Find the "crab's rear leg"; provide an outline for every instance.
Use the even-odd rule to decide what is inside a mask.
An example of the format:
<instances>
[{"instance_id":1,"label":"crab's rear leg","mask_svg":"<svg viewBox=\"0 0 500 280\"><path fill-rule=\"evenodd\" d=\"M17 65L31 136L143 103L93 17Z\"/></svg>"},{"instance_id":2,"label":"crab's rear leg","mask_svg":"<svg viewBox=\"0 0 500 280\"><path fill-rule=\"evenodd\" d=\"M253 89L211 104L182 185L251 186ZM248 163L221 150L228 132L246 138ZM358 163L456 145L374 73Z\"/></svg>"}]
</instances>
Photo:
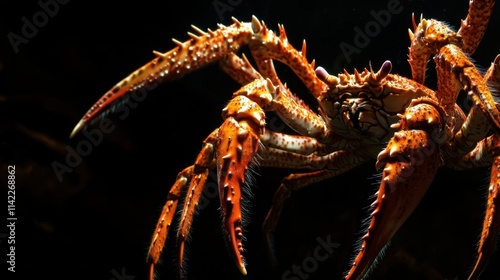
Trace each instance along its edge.
<instances>
[{"instance_id":1,"label":"crab's rear leg","mask_svg":"<svg viewBox=\"0 0 500 280\"><path fill-rule=\"evenodd\" d=\"M275 244L275 231L278 225L284 207L292 194L315 183L328 179L348 171L356 166L347 166L339 168L335 171L325 170L321 170L304 173L296 173L288 175L286 178L282 179L281 183L278 189L274 194L272 206L267 215L263 224L263 230L272 263L278 263L278 259L276 255Z\"/></svg>"},{"instance_id":2,"label":"crab's rear leg","mask_svg":"<svg viewBox=\"0 0 500 280\"><path fill-rule=\"evenodd\" d=\"M500 229L500 144L500 134L497 132L489 138L487 142L488 150L493 157L493 163L491 168L490 183L488 190L488 197L486 210L480 239L477 250L477 259L473 269L468 279L470 280L478 278L486 265L488 259L495 249L497 244L496 244L499 237ZM498 55L485 75L485 79L488 84L497 95L500 91L500 55Z\"/></svg>"},{"instance_id":3,"label":"crab's rear leg","mask_svg":"<svg viewBox=\"0 0 500 280\"><path fill-rule=\"evenodd\" d=\"M163 210L155 231L148 255L148 262L150 266L150 279L154 278L154 269L159 260L174 214L182 190L187 188L184 207L181 213L180 223L177 235L179 247L179 263L182 273L182 268L185 244L191 228L193 217L210 169L217 165L218 179L223 221L229 248L240 271L244 274L246 273L243 255L243 221L241 212L242 187L247 181L248 171L259 148L259 139L263 132L265 124L264 108L270 104L275 89L269 80L259 79L245 86L235 93L233 98L223 110L224 123L205 140L204 145L193 166L187 168L179 174L175 184L169 194L168 200Z\"/></svg>"},{"instance_id":4,"label":"crab's rear leg","mask_svg":"<svg viewBox=\"0 0 500 280\"><path fill-rule=\"evenodd\" d=\"M179 173L176 180L167 197L167 201L164 206L154 232L147 255L147 261L149 268L149 278L150 280L154 279L155 271L156 266L160 260L161 254L169 231L172 225L172 223L182 191L188 181L192 176L194 166L190 166Z\"/></svg>"},{"instance_id":5,"label":"crab's rear leg","mask_svg":"<svg viewBox=\"0 0 500 280\"><path fill-rule=\"evenodd\" d=\"M218 129L209 135L205 141L202 149L193 165L185 169L179 173L176 180L167 197L167 201L162 211L159 219L157 223L148 253L147 262L150 268L149 275L150 280L154 279L155 268L158 263L176 212L177 207L183 191L187 188L184 200L185 200L184 207L182 211L180 223L177 235L179 246L179 264L182 274L182 266L184 249L184 245L190 230L196 206L197 206L208 176L209 169L213 168L214 146L218 132Z\"/></svg>"},{"instance_id":6,"label":"crab's rear leg","mask_svg":"<svg viewBox=\"0 0 500 280\"><path fill-rule=\"evenodd\" d=\"M488 189L488 195L486 208L480 240L477 249L477 258L473 268L468 278L470 280L478 279L486 265L489 258L496 248L500 230L500 149L500 137L498 134L494 134L480 143L479 148L483 148L493 156L493 162L491 168L490 183Z\"/></svg>"},{"instance_id":7,"label":"crab's rear leg","mask_svg":"<svg viewBox=\"0 0 500 280\"><path fill-rule=\"evenodd\" d=\"M444 112L440 110L438 102L428 99L420 99L413 102L406 111L400 123L392 126L398 130L388 144L385 150L380 153L377 160L377 167L383 167L382 180L374 202L372 206L371 220L366 233L362 238L359 251L353 262L350 270L346 276L346 280L359 279L366 275L379 254L416 207L428 189L441 163L439 145L446 140Z\"/></svg>"},{"instance_id":8,"label":"crab's rear leg","mask_svg":"<svg viewBox=\"0 0 500 280\"><path fill-rule=\"evenodd\" d=\"M287 201L293 193L316 183L333 177L348 171L371 159L363 153L359 153L352 150L347 150L354 141L348 142L339 142L337 147L330 145L323 145L317 140L308 136L296 135L291 135L267 130L261 137L261 141L266 148L259 153L260 157L260 165L268 167L294 169L311 169L312 171L304 173L293 173L283 179L278 189L274 195L272 206L269 211L263 224L263 230L271 259L274 263L278 262L274 246L275 242L275 238L274 234L282 213L283 208Z\"/></svg>"}]
</instances>

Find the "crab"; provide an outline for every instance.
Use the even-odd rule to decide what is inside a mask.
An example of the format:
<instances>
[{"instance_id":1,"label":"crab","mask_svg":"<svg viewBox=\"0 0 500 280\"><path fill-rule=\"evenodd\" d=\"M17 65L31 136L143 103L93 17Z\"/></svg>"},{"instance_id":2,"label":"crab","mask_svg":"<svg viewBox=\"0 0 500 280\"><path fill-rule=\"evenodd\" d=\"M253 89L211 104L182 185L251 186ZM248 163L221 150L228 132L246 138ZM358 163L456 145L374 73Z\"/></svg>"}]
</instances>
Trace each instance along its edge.
<instances>
[{"instance_id":1,"label":"crab","mask_svg":"<svg viewBox=\"0 0 500 280\"><path fill-rule=\"evenodd\" d=\"M385 246L415 209L428 189L440 167L445 166L461 170L491 165L491 176L485 215L475 262L468 278L477 279L492 253L500 228L499 202L500 176L500 114L495 103L500 87L500 55L496 57L487 72L483 76L469 59L482 39L494 6L493 0L476 0L470 2L468 13L457 32L438 20L420 18L418 25L413 17L413 31L409 30L410 39L409 56L412 79L391 73L392 63L386 60L376 72L372 67L351 74L346 71L335 76L306 59L306 43L298 51L288 42L284 27L280 24L278 35L254 16L250 22L241 22L234 18L231 26L218 25L218 29L205 31L193 26L195 33L189 33L190 39L184 42L173 39L177 47L165 53L155 52L155 58L129 75L104 94L87 112L72 131L71 137L100 117L111 111L126 98L154 88L157 84L176 79L212 63L218 63L221 69L241 85L222 112L223 123L205 138L194 164L180 171L169 193L152 238L148 253L149 278L154 279L156 268L176 214L179 202L183 200L177 235L179 266L182 272L185 248L198 204L210 172L216 169L223 226L230 254L242 274L247 274L244 256L244 220L242 216L243 189L248 187L255 166L302 170L284 178L278 188L263 226L268 243L272 244L273 235L283 210L283 205L293 192L353 169L367 162L376 161L375 168L381 172L381 180L370 210L369 222L345 279L359 279L366 275ZM274 67L274 60L290 67L318 102L317 110L311 109L280 80ZM288 134L271 130L265 122L269 112L273 112L296 133ZM438 81L437 90L424 86L428 59L431 55L434 59ZM472 100L472 106L467 113L456 103L460 91L465 91ZM253 62L237 51L248 44Z\"/></svg>"}]
</instances>

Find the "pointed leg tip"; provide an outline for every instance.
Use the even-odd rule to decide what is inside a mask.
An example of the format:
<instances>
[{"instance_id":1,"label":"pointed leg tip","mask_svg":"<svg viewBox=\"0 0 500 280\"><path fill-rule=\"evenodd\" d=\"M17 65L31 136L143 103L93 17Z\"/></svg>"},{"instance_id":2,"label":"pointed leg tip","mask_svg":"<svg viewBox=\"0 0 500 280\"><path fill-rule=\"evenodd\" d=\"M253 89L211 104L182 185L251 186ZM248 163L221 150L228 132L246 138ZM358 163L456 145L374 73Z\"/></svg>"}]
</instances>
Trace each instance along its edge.
<instances>
[{"instance_id":1,"label":"pointed leg tip","mask_svg":"<svg viewBox=\"0 0 500 280\"><path fill-rule=\"evenodd\" d=\"M241 242L242 241L241 238L237 238L235 241L237 242L233 242L232 249L234 256L234 260L238 268L243 275L247 275L247 271L246 271L244 258L242 254L243 250Z\"/></svg>"},{"instance_id":2,"label":"pointed leg tip","mask_svg":"<svg viewBox=\"0 0 500 280\"><path fill-rule=\"evenodd\" d=\"M70 139L72 138L85 127L86 124L84 120L82 118L74 128L70 135Z\"/></svg>"},{"instance_id":3,"label":"pointed leg tip","mask_svg":"<svg viewBox=\"0 0 500 280\"><path fill-rule=\"evenodd\" d=\"M247 275L247 271L244 264L241 262L238 264L238 267L240 271L243 275Z\"/></svg>"},{"instance_id":4,"label":"pointed leg tip","mask_svg":"<svg viewBox=\"0 0 500 280\"><path fill-rule=\"evenodd\" d=\"M179 243L179 265L178 263L181 272L182 271L184 262L185 243L184 240L181 240Z\"/></svg>"},{"instance_id":5,"label":"pointed leg tip","mask_svg":"<svg viewBox=\"0 0 500 280\"><path fill-rule=\"evenodd\" d=\"M149 266L149 275L148 280L154 280L155 276L155 267L154 263L151 262Z\"/></svg>"},{"instance_id":6,"label":"pointed leg tip","mask_svg":"<svg viewBox=\"0 0 500 280\"><path fill-rule=\"evenodd\" d=\"M230 245L234 260L238 268L243 275L247 275L243 253L242 237L243 235L241 225L241 220L239 217L236 222L230 223L228 227L228 237L231 245Z\"/></svg>"}]
</instances>

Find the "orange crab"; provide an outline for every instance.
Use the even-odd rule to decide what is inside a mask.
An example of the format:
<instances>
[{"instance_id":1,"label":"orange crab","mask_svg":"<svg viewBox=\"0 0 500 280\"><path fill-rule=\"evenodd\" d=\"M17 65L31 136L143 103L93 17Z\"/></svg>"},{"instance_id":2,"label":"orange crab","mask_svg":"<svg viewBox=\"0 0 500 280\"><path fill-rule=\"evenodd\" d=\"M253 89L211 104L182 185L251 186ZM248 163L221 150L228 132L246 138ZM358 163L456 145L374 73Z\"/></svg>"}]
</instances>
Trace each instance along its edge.
<instances>
[{"instance_id":1,"label":"orange crab","mask_svg":"<svg viewBox=\"0 0 500 280\"><path fill-rule=\"evenodd\" d=\"M152 279L180 200L184 200L177 236L181 268L184 260L184 248L198 203L211 170L217 171L222 218L230 252L241 273L245 274L242 208L242 190L247 183L253 165L294 169L310 169L308 172L291 174L282 180L264 225L269 243L281 214L284 202L292 192L355 168L366 162L376 160L376 168L382 171L380 185L373 203L369 223L346 279L360 279L366 274L383 248L414 210L428 189L439 167L446 166L458 169L466 169L481 166L492 166L486 213L475 264L468 279L476 279L486 264L499 232L500 146L500 116L493 94L500 90L500 56L496 57L488 71L482 76L468 57L480 43L493 9L494 0L476 0L470 2L468 14L457 33L438 20L421 18L418 24L413 20L414 30L410 32L409 62L412 70L412 79L391 73L391 61L384 62L376 73L370 68L350 75L347 71L335 76L307 61L305 42L299 52L289 44L283 26L279 26L279 36L254 16L251 22L234 21L230 26L219 25L218 29L206 32L194 27L197 34L189 33L191 39L185 42L175 41L177 47L165 53L155 52L156 58L132 73L108 91L83 117L72 132L72 136L103 114L113 109L122 98L155 87L158 83L178 78L216 61L226 73L243 86L234 95L222 112L223 123L206 138L194 164L180 172L169 194L154 233L148 255L149 274ZM275 60L288 65L302 81L318 102L319 107L316 112L295 96L279 78L273 66ZM266 113L272 111L298 134L288 134L272 131L266 124ZM429 56L434 57L438 81L437 90L423 86ZM474 100L471 109L466 115L456 103L457 97L462 89ZM254 63L236 53L244 44L249 46Z\"/></svg>"}]
</instances>

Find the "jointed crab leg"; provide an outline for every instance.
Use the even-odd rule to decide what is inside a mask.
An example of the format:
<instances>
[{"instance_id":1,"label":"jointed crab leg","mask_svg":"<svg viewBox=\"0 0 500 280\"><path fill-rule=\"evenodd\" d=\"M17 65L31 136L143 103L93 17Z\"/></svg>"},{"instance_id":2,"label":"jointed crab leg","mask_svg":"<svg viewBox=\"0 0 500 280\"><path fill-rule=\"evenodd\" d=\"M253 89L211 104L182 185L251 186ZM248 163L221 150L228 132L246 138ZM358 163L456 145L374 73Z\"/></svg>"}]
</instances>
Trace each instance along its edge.
<instances>
[{"instance_id":1,"label":"jointed crab leg","mask_svg":"<svg viewBox=\"0 0 500 280\"><path fill-rule=\"evenodd\" d=\"M242 222L240 205L242 184L246 182L245 175L258 150L259 139L264 130L265 120L264 110L273 110L270 102L276 97L275 104L293 105L289 100L293 95L276 79L274 69L268 69L264 71L276 82L279 89L269 80L265 80L257 73L246 59L242 60L232 53L245 44L249 43L256 60L260 62L259 67L266 65L273 55L285 63L290 63L292 68L316 96L326 89L325 84L315 77L313 66L309 64L305 58L305 44L302 55L289 45L283 32L279 37L269 30L254 17L250 23L243 23L234 19L234 24L228 27L220 26L218 30L205 32L195 28L199 35L190 34L191 39L183 43L173 40L179 46L164 54L155 52L157 57L125 78L100 98L83 117L72 132L71 137L94 119L112 108L115 103L139 90L148 90L154 88L158 83L176 78L202 67L209 63L219 61L225 71L238 81L248 84L235 94L223 113L225 121L216 133L216 137L207 141L193 168L188 168L181 174L171 192L156 231L150 250L149 262L151 266L151 278L167 235L181 189L188 188L188 197L182 212L178 237L182 264L184 243L190 228L193 213L202 188L207 178L208 172L207 166L212 163L211 158L215 159L217 168L223 217L230 247L236 262L242 273L246 274L242 253ZM301 131L308 125L305 119L319 121L319 117L311 111L297 106L293 106L281 114ZM324 123L319 123L319 131L324 134L326 130ZM294 108L299 109L302 113L297 116Z\"/></svg>"},{"instance_id":2,"label":"jointed crab leg","mask_svg":"<svg viewBox=\"0 0 500 280\"><path fill-rule=\"evenodd\" d=\"M343 173L355 167L354 165L349 167L340 169L336 171L324 170L314 171L307 173L290 174L286 178L282 179L279 188L274 194L272 206L266 217L262 228L265 236L270 257L273 262L277 263L278 259L276 256L275 243L275 238L274 234L282 213L283 207L292 194L294 192L318 182L328 179Z\"/></svg>"},{"instance_id":3,"label":"jointed crab leg","mask_svg":"<svg viewBox=\"0 0 500 280\"><path fill-rule=\"evenodd\" d=\"M460 130L452 140L450 144L444 147L443 154L448 166L460 169L488 166L493 162L491 169L491 175L487 206L485 214L481 238L477 248L477 259L472 271L468 279L477 279L484 268L488 258L494 250L496 241L500 230L500 202L499 193L500 175L499 170L500 159L499 154L500 144L498 131L494 131L492 136L483 139L492 124L487 122L483 111L479 109L480 105L477 101L473 106ZM483 79L473 78L484 86L488 85L492 93L496 94L497 98L500 88L500 55L498 55L486 73Z\"/></svg>"},{"instance_id":4,"label":"jointed crab leg","mask_svg":"<svg viewBox=\"0 0 500 280\"><path fill-rule=\"evenodd\" d=\"M473 53L480 42L488 25L491 14L493 10L494 0L471 0L468 12L466 19L461 22L461 26L457 34L446 25L433 19L428 20L422 19L417 26L414 16L412 19L414 31L408 30L411 42L408 60L411 66L413 79L419 83L424 84L427 62L430 55L437 54L442 46L448 44L455 44L462 48L462 51L469 55Z\"/></svg>"},{"instance_id":5,"label":"jointed crab leg","mask_svg":"<svg viewBox=\"0 0 500 280\"><path fill-rule=\"evenodd\" d=\"M149 248L147 261L150 269L149 274L149 279L154 279L154 268L159 261L168 233L171 227L172 223L183 188L185 188L186 184L193 175L194 166L190 166L179 173L175 183L169 192L165 206L164 206L154 232L154 234Z\"/></svg>"},{"instance_id":6,"label":"jointed crab leg","mask_svg":"<svg viewBox=\"0 0 500 280\"><path fill-rule=\"evenodd\" d=\"M224 223L230 248L236 263L242 273L246 274L243 256L241 204L241 195L246 173L250 166L259 147L259 138L263 132L265 117L262 107L268 106L271 99L270 92L275 90L269 80L260 79L249 84L236 92L234 97L223 111L224 123L217 129L204 141L204 145L193 166L187 168L180 173L171 191L156 228L148 255L148 262L150 266L150 279L154 278L154 269L157 264L169 230L182 189L187 188L186 198L181 215L180 224L177 235L179 246L179 264L182 270L185 243L188 237L196 208L207 179L209 170L216 165L220 190L220 197ZM255 98L257 102L252 101L249 97Z\"/></svg>"},{"instance_id":7,"label":"jointed crab leg","mask_svg":"<svg viewBox=\"0 0 500 280\"><path fill-rule=\"evenodd\" d=\"M421 99L417 102L413 102L407 110L402 120L394 127L400 129L389 142L386 149L379 154L377 161L377 167L383 167L382 180L375 201L372 205L373 209L369 226L365 235L362 239L360 250L354 261L350 270L345 279L359 279L367 273L370 267L387 243L416 207L432 182L432 180L440 165L440 159L439 142L446 140L441 136L445 135L445 127L440 126L444 123L444 112L438 110L439 106L437 102L429 99ZM443 135L437 135L432 131L443 131Z\"/></svg>"},{"instance_id":8,"label":"jointed crab leg","mask_svg":"<svg viewBox=\"0 0 500 280\"><path fill-rule=\"evenodd\" d=\"M493 163L491 168L490 183L488 191L487 209L486 209L481 237L477 250L478 256L474 267L469 277L470 280L475 279L478 277L486 265L488 258L492 253L495 247L500 231L500 147L500 135L497 131L493 135L486 139L490 149L490 153L493 157ZM493 91L497 94L500 92L500 55L498 55L485 75L485 81L491 86Z\"/></svg>"},{"instance_id":9,"label":"jointed crab leg","mask_svg":"<svg viewBox=\"0 0 500 280\"><path fill-rule=\"evenodd\" d=\"M471 164L466 163L471 162L469 159L465 160L459 160L461 157L466 155L474 149L477 149L479 146L478 142L482 140L489 132L491 125L486 116L477 103L474 103L458 132L455 135L448 144L442 147L443 152L443 156L446 161L448 166L460 169L464 169L483 165ZM488 86L493 96L498 96L500 85L500 55L498 55L484 76L485 85ZM492 161L492 158L486 157L491 151L483 153L482 152L483 158L477 158L485 162ZM456 118L464 118L459 116L455 115ZM472 159L470 155L465 158L470 158Z\"/></svg>"},{"instance_id":10,"label":"jointed crab leg","mask_svg":"<svg viewBox=\"0 0 500 280\"><path fill-rule=\"evenodd\" d=\"M465 20L462 20L461 25L457 33L463 39L462 50L469 55L472 55L475 51L481 40L485 32L490 18L493 11L494 4L495 0L471 0L470 3L467 16Z\"/></svg>"},{"instance_id":11,"label":"jointed crab leg","mask_svg":"<svg viewBox=\"0 0 500 280\"><path fill-rule=\"evenodd\" d=\"M423 83L427 57L431 54L435 55L436 66L439 81L437 94L445 106L449 105L450 113L456 101L459 90L463 87L475 101L476 105L480 107L484 114L489 115L494 128L500 131L500 114L492 97L488 87L474 64L469 61L467 57L460 48L455 45L460 45L460 38L443 23L435 20L429 20L423 19L416 28L414 34L410 33L412 43L410 48L409 61L412 68L413 77L419 82ZM446 34L443 36L437 36L440 34Z\"/></svg>"},{"instance_id":12,"label":"jointed crab leg","mask_svg":"<svg viewBox=\"0 0 500 280\"><path fill-rule=\"evenodd\" d=\"M158 222L149 248L147 261L150 268L150 279L154 279L154 269L159 260L173 220L179 200L182 195L183 189L188 188L184 205L182 212L177 236L179 244L179 262L182 274L182 269L184 250L184 244L189 233L195 209L197 205L206 182L208 175L209 169L213 168L214 142L215 144L218 130L214 130L207 138L202 149L193 165L185 169L178 174L176 181L169 192L166 203L163 209Z\"/></svg>"},{"instance_id":13,"label":"jointed crab leg","mask_svg":"<svg viewBox=\"0 0 500 280\"><path fill-rule=\"evenodd\" d=\"M473 53L483 34L493 7L493 1L472 1L467 18L456 35L443 24L433 20L427 21L423 19L415 30L415 36L410 32L412 43L410 50L410 63L412 67L414 78L421 79L424 73L419 66L422 62L415 59L419 53L434 54L439 82L437 96L445 103L455 103L456 95L461 88L465 89L472 98L474 102L472 109L453 140L443 150L445 159L451 157L453 158L446 163L459 168L465 166L485 164L490 157L485 153L480 152L485 148L495 152L498 148L498 141L490 141L497 138L500 131L500 115L490 89L498 92L500 83L499 56L483 78L474 65L467 58L463 52ZM478 258L468 279L476 279L484 268L487 258L492 252L499 230L500 216L497 212L499 207L498 188L498 156L493 152L494 160L492 171L488 201L488 207L486 213L480 242L478 246ZM490 126L485 124L486 115L494 131L494 135L476 145L488 132ZM438 34L447 34L440 39ZM455 45L463 46L464 51ZM462 43L460 35L464 36ZM447 110L451 112L458 110ZM459 161L453 157L458 157Z\"/></svg>"},{"instance_id":14,"label":"jointed crab leg","mask_svg":"<svg viewBox=\"0 0 500 280\"><path fill-rule=\"evenodd\" d=\"M193 26L199 35L189 33L191 39L185 42L174 41L177 47L165 53L154 52L157 57L132 73L113 87L100 98L87 112L75 127L71 134L71 138L94 119L109 110L122 99L139 91L154 89L159 83L178 78L186 74L213 62L220 61L225 71L240 82L248 82L250 78L256 78L256 72L251 70L234 73L228 69L234 70L241 65L251 67L250 63L238 61L230 62L235 57L232 53L240 49L242 45L249 44L259 67L265 67L270 59L277 59L289 65L297 74L316 97L327 89L326 85L314 75L314 63L310 65L305 58L305 43L300 53L288 43L283 26L279 27L281 32L278 37L254 16L251 22L241 22L233 18L234 24L227 26L220 25L218 30L205 32ZM264 69L263 73L273 73L268 71ZM229 64L229 69L223 66ZM246 75L246 77L237 75Z\"/></svg>"},{"instance_id":15,"label":"jointed crab leg","mask_svg":"<svg viewBox=\"0 0 500 280\"><path fill-rule=\"evenodd\" d=\"M216 152L217 169L220 199L224 222L231 251L236 263L242 274L246 274L243 256L243 235L241 211L241 196L243 185L247 182L248 170L259 148L259 139L264 131L265 123L265 116L263 108L269 107L272 98L271 93L275 89L269 80L260 79L248 84L234 94L236 95L223 110L224 123L220 127Z\"/></svg>"},{"instance_id":16,"label":"jointed crab leg","mask_svg":"<svg viewBox=\"0 0 500 280\"><path fill-rule=\"evenodd\" d=\"M174 41L177 45L177 47L165 53L155 52L156 58L132 73L113 87L100 98L87 112L76 126L71 134L73 136L90 123L89 122L105 112L112 109L112 105L116 104L120 99L132 94L138 90L149 90L156 87L159 83L178 78L186 74L225 57L228 54L239 49L242 45L246 44L250 40L254 33L259 31L260 24L254 16L252 23L243 23L234 19L234 24L214 31L205 32L193 26L198 34L188 33L192 39L185 42Z\"/></svg>"},{"instance_id":17,"label":"jointed crab leg","mask_svg":"<svg viewBox=\"0 0 500 280\"><path fill-rule=\"evenodd\" d=\"M242 193L253 164L259 162L262 166L308 169L312 172L292 174L284 179L275 196L275 206L270 210L264 226L270 242L285 199L294 191L349 170L373 158L390 141L377 158L377 168L383 168L382 178L366 235L360 240L361 246L346 278L352 280L365 276L376 257L416 207L425 193L438 169L444 163L460 168L493 163L490 192L476 264L470 277L475 278L484 266L500 228L499 202L500 168L500 113L488 85L492 86L497 98L500 86L500 55L484 78L466 55L474 52L485 30L493 5L493 0L472 0L468 15L457 34L439 21L422 19L418 26L414 21L414 33L410 32L411 42L409 60L415 82L396 75L390 75L391 63L386 61L377 73L367 70L350 75L345 71L337 77L307 61L305 41L300 52L289 44L283 26L279 25L279 35L275 34L254 17L247 23L234 20L231 26L219 26L218 30L205 32L193 27L198 34L189 33L191 39L185 42L174 41L178 47L165 53L155 52L156 58L131 74L108 91L83 117L72 132L72 136L123 99L154 88L161 82L174 79L217 61L222 69L241 85L222 112L223 124L207 137L194 165L180 172L170 192L154 234L148 256L151 280L165 242L182 193L186 192L177 235L181 273L184 259L184 250L197 206L211 170L216 168L223 226L231 255L242 274L246 274L243 243ZM274 68L274 61L280 61L291 68L319 103L318 115L293 94L279 78ZM301 135L288 135L266 129L266 114L269 110L275 112L281 120ZM436 93L423 86L427 59L434 54L439 83ZM456 103L458 93L463 89L472 97L474 103L469 115L465 115ZM235 53L244 45L248 45L258 70L244 57ZM480 155L486 151L491 155Z\"/></svg>"},{"instance_id":18,"label":"jointed crab leg","mask_svg":"<svg viewBox=\"0 0 500 280\"><path fill-rule=\"evenodd\" d=\"M480 240L477 251L478 255L475 265L468 279L470 280L477 279L486 265L488 258L494 251L500 230L500 153L500 134L493 134L493 147L492 152L494 159L491 170L490 183L488 190L488 195L487 206Z\"/></svg>"}]
</instances>

